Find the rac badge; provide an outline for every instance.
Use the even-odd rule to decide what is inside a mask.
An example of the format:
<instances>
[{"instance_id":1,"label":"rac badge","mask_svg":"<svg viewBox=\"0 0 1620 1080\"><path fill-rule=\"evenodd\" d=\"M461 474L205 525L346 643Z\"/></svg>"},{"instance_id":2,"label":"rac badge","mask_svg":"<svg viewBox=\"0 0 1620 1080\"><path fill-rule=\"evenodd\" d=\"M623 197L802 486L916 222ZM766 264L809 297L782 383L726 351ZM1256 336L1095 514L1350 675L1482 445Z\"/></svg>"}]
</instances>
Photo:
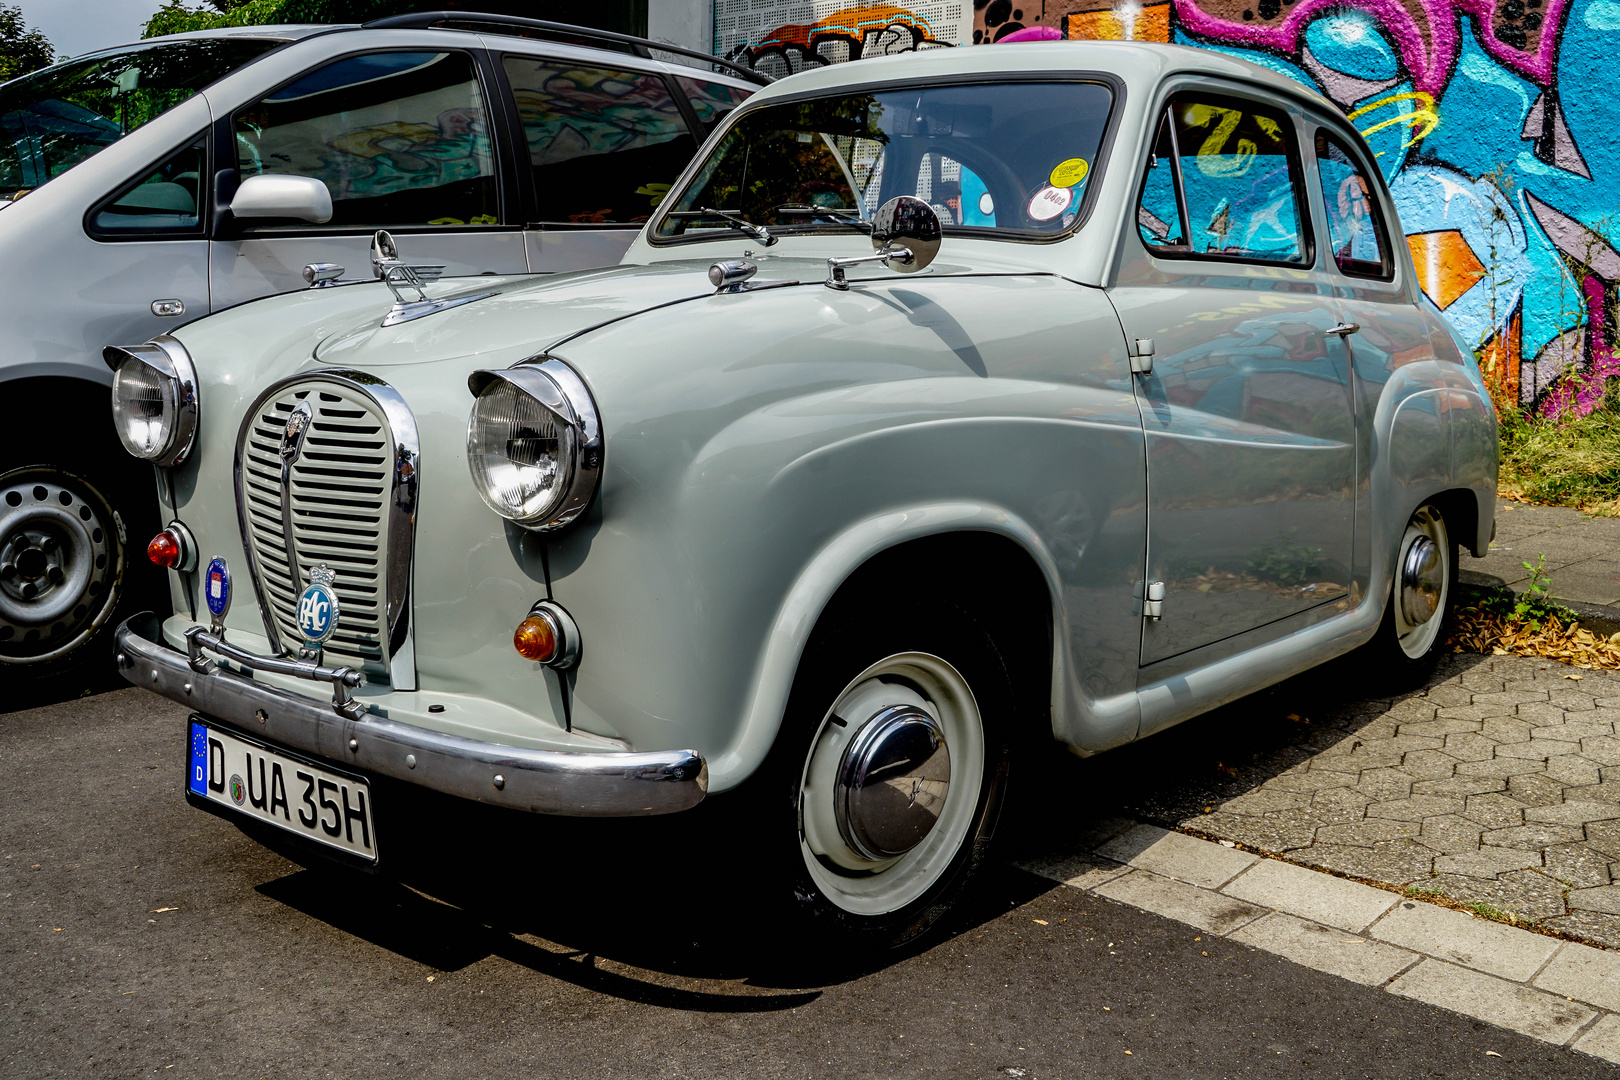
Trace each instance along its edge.
<instances>
[{"instance_id":1,"label":"rac badge","mask_svg":"<svg viewBox=\"0 0 1620 1080\"><path fill-rule=\"evenodd\" d=\"M217 633L222 627L224 619L230 607L232 596L232 579L226 560L222 557L214 557L207 567L204 579L204 588L206 603L211 616L212 626Z\"/></svg>"},{"instance_id":2,"label":"rac badge","mask_svg":"<svg viewBox=\"0 0 1620 1080\"><path fill-rule=\"evenodd\" d=\"M331 638L338 625L340 613L338 597L333 587L335 572L323 564L311 570L311 583L300 595L297 612L297 624L308 649L319 649Z\"/></svg>"}]
</instances>

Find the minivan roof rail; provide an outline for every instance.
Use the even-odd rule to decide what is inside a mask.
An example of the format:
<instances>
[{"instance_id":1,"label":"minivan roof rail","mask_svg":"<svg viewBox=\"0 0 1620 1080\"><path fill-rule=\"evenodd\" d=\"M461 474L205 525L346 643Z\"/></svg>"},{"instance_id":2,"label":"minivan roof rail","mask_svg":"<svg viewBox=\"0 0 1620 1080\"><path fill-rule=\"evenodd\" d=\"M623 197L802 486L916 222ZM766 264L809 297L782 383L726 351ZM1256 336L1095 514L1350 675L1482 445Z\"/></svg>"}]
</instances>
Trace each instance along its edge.
<instances>
[{"instance_id":1,"label":"minivan roof rail","mask_svg":"<svg viewBox=\"0 0 1620 1080\"><path fill-rule=\"evenodd\" d=\"M652 49L706 62L727 69L743 79L761 85L767 85L774 80L766 74L717 56L646 38L553 21L501 14L440 10L387 17L363 23L363 29L412 28L426 28L445 21L526 28L564 36L611 42L630 46L635 54L650 59Z\"/></svg>"}]
</instances>

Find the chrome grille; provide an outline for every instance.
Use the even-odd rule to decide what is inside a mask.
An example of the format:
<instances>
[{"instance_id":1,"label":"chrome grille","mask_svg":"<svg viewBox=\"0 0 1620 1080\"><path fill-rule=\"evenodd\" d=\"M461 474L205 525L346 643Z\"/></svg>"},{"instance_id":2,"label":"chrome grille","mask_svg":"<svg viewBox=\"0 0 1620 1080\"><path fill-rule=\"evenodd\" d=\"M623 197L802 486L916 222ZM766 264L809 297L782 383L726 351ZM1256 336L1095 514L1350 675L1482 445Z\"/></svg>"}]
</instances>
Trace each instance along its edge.
<instances>
[{"instance_id":1,"label":"chrome grille","mask_svg":"<svg viewBox=\"0 0 1620 1080\"><path fill-rule=\"evenodd\" d=\"M388 674L391 649L387 573L396 468L394 436L386 412L368 393L351 385L311 376L262 397L245 421L239 440L238 506L268 630L284 651L302 642L296 620L297 603L314 567L324 563L337 573L335 586L341 605L340 627L325 647L326 663L358 666L374 674ZM311 407L312 416L298 457L284 473L281 445L289 416L302 401Z\"/></svg>"}]
</instances>

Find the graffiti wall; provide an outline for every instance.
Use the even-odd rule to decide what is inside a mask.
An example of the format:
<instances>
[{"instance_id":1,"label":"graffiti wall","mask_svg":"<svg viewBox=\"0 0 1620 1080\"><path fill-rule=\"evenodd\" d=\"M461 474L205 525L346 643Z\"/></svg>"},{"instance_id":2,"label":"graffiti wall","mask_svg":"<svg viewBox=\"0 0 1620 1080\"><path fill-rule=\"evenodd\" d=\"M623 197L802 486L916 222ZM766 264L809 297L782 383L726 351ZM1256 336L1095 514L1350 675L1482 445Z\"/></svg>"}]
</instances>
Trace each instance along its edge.
<instances>
[{"instance_id":1,"label":"graffiti wall","mask_svg":"<svg viewBox=\"0 0 1620 1080\"><path fill-rule=\"evenodd\" d=\"M892 4L850 4L845 0L715 0L716 52L778 77L813 67L865 57L965 44L974 22L974 11L969 0L915 0L904 6Z\"/></svg>"},{"instance_id":2,"label":"graffiti wall","mask_svg":"<svg viewBox=\"0 0 1620 1080\"><path fill-rule=\"evenodd\" d=\"M815 9L815 17L746 27L735 17L720 45L750 62L785 70L900 49L1055 39L1128 39L1178 43L1242 57L1293 77L1336 103L1366 137L1394 194L1421 286L1467 341L1481 350L1486 371L1504 399L1548 416L1591 409L1620 370L1616 332L1620 289L1620 100L1601 68L1620 48L1620 0L974 0L971 27L951 32L944 15L924 6L768 3L773 14ZM717 32L728 4L760 11L759 0L716 0Z\"/></svg>"}]
</instances>

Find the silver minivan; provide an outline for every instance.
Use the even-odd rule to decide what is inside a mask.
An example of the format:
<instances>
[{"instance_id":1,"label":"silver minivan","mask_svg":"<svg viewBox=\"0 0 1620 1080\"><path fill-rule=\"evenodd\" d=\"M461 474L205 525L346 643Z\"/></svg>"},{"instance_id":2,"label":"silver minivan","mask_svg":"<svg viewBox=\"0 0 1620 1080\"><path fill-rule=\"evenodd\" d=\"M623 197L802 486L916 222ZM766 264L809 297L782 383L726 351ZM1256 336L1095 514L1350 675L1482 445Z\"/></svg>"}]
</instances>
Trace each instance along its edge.
<instances>
[{"instance_id":1,"label":"silver minivan","mask_svg":"<svg viewBox=\"0 0 1620 1080\"><path fill-rule=\"evenodd\" d=\"M0 86L0 395L7 407L0 449L0 685L63 673L99 650L118 610L133 605L150 562L125 550L158 528L150 471L131 468L107 419L106 345L148 338L245 301L306 286L305 267L331 263L319 276L373 279L372 237L387 228L410 263L441 265L450 276L562 271L616 263L717 120L749 95L760 77L719 59L643 39L505 16L458 15L452 28L412 15L358 26L267 26L157 38L60 63ZM655 60L654 50L704 64L698 67Z\"/></svg>"}]
</instances>

